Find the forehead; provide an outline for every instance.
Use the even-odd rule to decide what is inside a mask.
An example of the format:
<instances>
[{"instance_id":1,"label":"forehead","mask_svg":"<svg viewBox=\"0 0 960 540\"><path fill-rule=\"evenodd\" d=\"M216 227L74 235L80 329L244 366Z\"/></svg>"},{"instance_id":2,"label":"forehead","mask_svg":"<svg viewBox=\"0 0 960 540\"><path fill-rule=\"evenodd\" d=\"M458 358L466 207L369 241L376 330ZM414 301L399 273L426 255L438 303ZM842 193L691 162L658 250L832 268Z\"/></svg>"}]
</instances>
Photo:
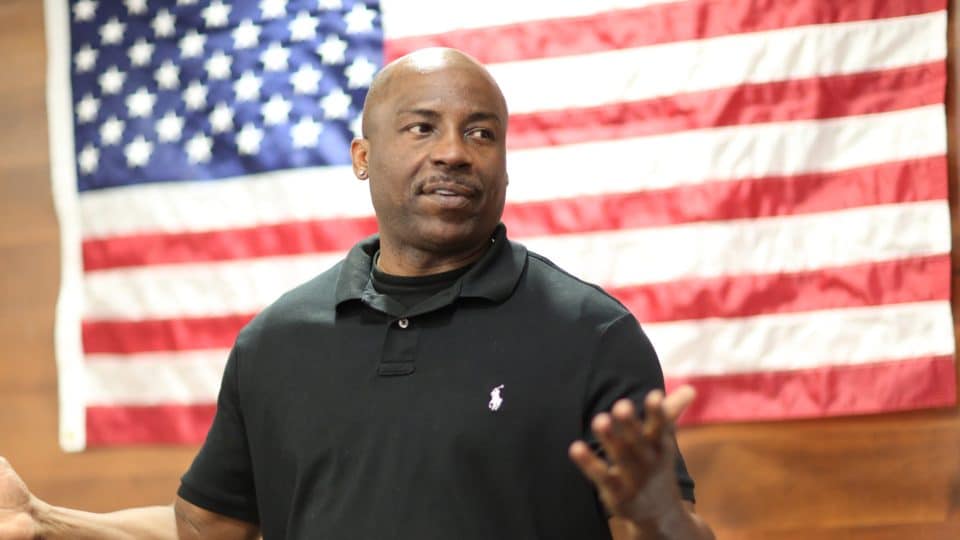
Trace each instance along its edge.
<instances>
[{"instance_id":1,"label":"forehead","mask_svg":"<svg viewBox=\"0 0 960 540\"><path fill-rule=\"evenodd\" d=\"M439 112L457 110L472 112L482 111L495 114L505 120L506 110L501 92L487 73L474 66L449 66L432 69L411 69L396 73L390 82L385 103L390 113L397 114L407 110L425 108Z\"/></svg>"}]
</instances>

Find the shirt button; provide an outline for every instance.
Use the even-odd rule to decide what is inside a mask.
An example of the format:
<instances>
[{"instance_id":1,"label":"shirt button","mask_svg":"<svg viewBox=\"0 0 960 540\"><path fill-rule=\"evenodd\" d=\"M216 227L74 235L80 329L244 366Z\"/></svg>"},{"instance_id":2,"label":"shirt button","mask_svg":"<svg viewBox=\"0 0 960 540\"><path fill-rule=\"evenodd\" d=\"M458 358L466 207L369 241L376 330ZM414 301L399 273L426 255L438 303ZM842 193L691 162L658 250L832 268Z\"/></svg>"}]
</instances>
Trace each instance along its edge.
<instances>
[{"instance_id":1,"label":"shirt button","mask_svg":"<svg viewBox=\"0 0 960 540\"><path fill-rule=\"evenodd\" d=\"M398 326L403 329L406 329L409 325L409 320L406 318L402 318L397 321Z\"/></svg>"}]
</instances>

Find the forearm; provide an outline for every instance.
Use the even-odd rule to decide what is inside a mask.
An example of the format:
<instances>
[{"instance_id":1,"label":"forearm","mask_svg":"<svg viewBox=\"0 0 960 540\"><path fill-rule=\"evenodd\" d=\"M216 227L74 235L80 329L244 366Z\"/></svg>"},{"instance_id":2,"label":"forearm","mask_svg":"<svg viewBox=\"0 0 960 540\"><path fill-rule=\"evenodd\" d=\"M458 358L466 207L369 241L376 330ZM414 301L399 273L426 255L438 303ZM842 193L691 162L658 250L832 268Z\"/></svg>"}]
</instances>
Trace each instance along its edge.
<instances>
[{"instance_id":1,"label":"forearm","mask_svg":"<svg viewBox=\"0 0 960 540\"><path fill-rule=\"evenodd\" d=\"M714 535L709 526L694 513L685 507L681 507L675 512L668 513L657 518L638 522L623 519L610 522L614 540L714 540Z\"/></svg>"},{"instance_id":2,"label":"forearm","mask_svg":"<svg viewBox=\"0 0 960 540\"><path fill-rule=\"evenodd\" d=\"M173 506L160 506L137 508L101 514L56 507L39 502L36 506L35 518L39 527L39 537L45 540L67 539L78 540L178 540L177 521Z\"/></svg>"}]
</instances>

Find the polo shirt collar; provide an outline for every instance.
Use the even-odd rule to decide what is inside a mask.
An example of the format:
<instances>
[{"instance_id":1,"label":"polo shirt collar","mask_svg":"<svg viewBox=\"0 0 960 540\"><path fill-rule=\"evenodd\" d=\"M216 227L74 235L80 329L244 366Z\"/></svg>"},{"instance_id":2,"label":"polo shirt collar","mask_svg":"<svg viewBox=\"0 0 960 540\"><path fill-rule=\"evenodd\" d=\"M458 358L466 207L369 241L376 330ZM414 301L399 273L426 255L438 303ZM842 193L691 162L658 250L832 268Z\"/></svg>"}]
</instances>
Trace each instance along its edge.
<instances>
[{"instance_id":1,"label":"polo shirt collar","mask_svg":"<svg viewBox=\"0 0 960 540\"><path fill-rule=\"evenodd\" d=\"M527 252L524 246L510 242L506 236L506 227L501 223L496 228L491 238L492 245L482 257L451 288L451 299L472 297L483 298L499 303L509 297L515 287L526 264ZM371 293L372 287L370 276L373 258L379 247L379 235L373 235L359 242L348 252L337 278L336 287L336 301L337 305L350 300L362 300Z\"/></svg>"}]
</instances>

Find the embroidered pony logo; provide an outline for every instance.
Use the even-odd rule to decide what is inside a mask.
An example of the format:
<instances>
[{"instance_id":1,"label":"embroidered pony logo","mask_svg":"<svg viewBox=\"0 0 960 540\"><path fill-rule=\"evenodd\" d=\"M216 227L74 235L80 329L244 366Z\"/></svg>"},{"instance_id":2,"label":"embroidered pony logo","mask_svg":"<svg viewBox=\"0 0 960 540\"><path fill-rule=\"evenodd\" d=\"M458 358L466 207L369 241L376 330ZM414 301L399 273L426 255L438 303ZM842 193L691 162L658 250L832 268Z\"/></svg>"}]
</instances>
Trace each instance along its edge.
<instances>
[{"instance_id":1,"label":"embroidered pony logo","mask_svg":"<svg viewBox=\"0 0 960 540\"><path fill-rule=\"evenodd\" d=\"M505 386L502 384L493 389L490 393L491 398L488 404L488 408L492 411L497 411L501 406L503 402L503 398L501 396L501 391Z\"/></svg>"}]
</instances>

